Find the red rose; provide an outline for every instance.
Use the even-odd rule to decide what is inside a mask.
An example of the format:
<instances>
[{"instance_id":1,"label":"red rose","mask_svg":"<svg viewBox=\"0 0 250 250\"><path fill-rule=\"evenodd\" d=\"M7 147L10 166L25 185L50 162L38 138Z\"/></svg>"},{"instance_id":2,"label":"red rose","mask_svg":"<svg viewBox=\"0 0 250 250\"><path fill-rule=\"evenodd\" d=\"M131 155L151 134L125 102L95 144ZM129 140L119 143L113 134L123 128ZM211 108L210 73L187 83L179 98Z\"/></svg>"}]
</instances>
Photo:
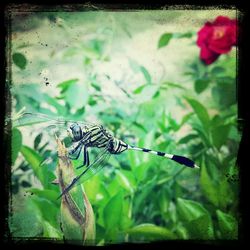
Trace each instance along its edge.
<instances>
[{"instance_id":1,"label":"red rose","mask_svg":"<svg viewBox=\"0 0 250 250\"><path fill-rule=\"evenodd\" d=\"M200 30L198 33L197 45L201 48L200 55L200 59L208 65L212 63L222 54L226 54L231 50L232 46L236 46L236 37L237 21L234 19L230 19L227 17L222 16L218 16L214 22L206 22L204 26Z\"/></svg>"}]
</instances>

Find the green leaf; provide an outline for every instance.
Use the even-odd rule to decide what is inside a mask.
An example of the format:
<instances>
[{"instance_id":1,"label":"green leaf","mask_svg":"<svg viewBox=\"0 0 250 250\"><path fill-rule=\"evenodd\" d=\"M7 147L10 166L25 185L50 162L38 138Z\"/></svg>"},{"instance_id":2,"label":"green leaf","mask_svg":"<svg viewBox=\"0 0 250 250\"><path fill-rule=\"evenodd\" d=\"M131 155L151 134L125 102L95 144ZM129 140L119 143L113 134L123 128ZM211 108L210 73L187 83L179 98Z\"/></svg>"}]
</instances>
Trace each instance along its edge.
<instances>
[{"instance_id":1,"label":"green leaf","mask_svg":"<svg viewBox=\"0 0 250 250\"><path fill-rule=\"evenodd\" d=\"M158 89L155 94L154 94L152 98L156 98L160 95L160 91Z\"/></svg>"},{"instance_id":2,"label":"green leaf","mask_svg":"<svg viewBox=\"0 0 250 250\"><path fill-rule=\"evenodd\" d=\"M11 153L12 153L11 157L12 161L11 160L12 164L13 166L15 162L22 145L22 135L20 131L16 128L13 128L11 138Z\"/></svg>"},{"instance_id":3,"label":"green leaf","mask_svg":"<svg viewBox=\"0 0 250 250\"><path fill-rule=\"evenodd\" d=\"M226 68L217 66L215 67L211 70L212 75L213 74L216 75L220 75L225 73L225 69Z\"/></svg>"},{"instance_id":4,"label":"green leaf","mask_svg":"<svg viewBox=\"0 0 250 250\"><path fill-rule=\"evenodd\" d=\"M88 101L89 93L88 95L88 90L86 86L82 84L82 85L75 83L76 84L72 84L68 87L66 92L65 93L65 99L68 104L73 108L79 109L86 105Z\"/></svg>"},{"instance_id":5,"label":"green leaf","mask_svg":"<svg viewBox=\"0 0 250 250\"><path fill-rule=\"evenodd\" d=\"M187 89L180 84L169 82L164 82L162 83L161 84L161 88L166 87L171 87L180 89L184 90Z\"/></svg>"},{"instance_id":6,"label":"green leaf","mask_svg":"<svg viewBox=\"0 0 250 250\"><path fill-rule=\"evenodd\" d=\"M58 88L61 88L61 92L60 93L62 94L73 84L77 83L79 79L75 78L76 79L71 79L60 83L58 84L57 85Z\"/></svg>"},{"instance_id":7,"label":"green leaf","mask_svg":"<svg viewBox=\"0 0 250 250\"><path fill-rule=\"evenodd\" d=\"M43 237L57 239L62 239L63 237L62 232L60 231L49 223L48 221L44 220L43 223Z\"/></svg>"},{"instance_id":8,"label":"green leaf","mask_svg":"<svg viewBox=\"0 0 250 250\"><path fill-rule=\"evenodd\" d=\"M41 167L40 165L43 159L42 158L37 152L27 146L23 145L20 150L24 157L31 167L33 169L34 173L44 187L45 188L49 188L50 183L55 179L55 177L52 173L47 171L45 167Z\"/></svg>"},{"instance_id":9,"label":"green leaf","mask_svg":"<svg viewBox=\"0 0 250 250\"><path fill-rule=\"evenodd\" d=\"M100 85L96 84L98 83L91 82L91 86L97 91L101 91L101 89Z\"/></svg>"},{"instance_id":10,"label":"green leaf","mask_svg":"<svg viewBox=\"0 0 250 250\"><path fill-rule=\"evenodd\" d=\"M206 166L204 166L201 170L201 176L200 181L202 190L204 194L208 201L210 201L215 207L219 206L220 202L220 197L218 187L218 183L215 182L208 173L206 169Z\"/></svg>"},{"instance_id":11,"label":"green leaf","mask_svg":"<svg viewBox=\"0 0 250 250\"><path fill-rule=\"evenodd\" d=\"M186 200L179 198L177 200L177 211L181 219L183 220L185 227L187 227L190 238L195 239L213 239L214 237L213 227L212 222L210 215L206 209L199 203L191 200Z\"/></svg>"},{"instance_id":12,"label":"green leaf","mask_svg":"<svg viewBox=\"0 0 250 250\"><path fill-rule=\"evenodd\" d=\"M196 134L190 134L184 137L179 140L178 144L185 144L189 142L189 141L193 141L192 140L197 138L199 136Z\"/></svg>"},{"instance_id":13,"label":"green leaf","mask_svg":"<svg viewBox=\"0 0 250 250\"><path fill-rule=\"evenodd\" d=\"M131 193L135 192L134 191L132 186L128 178L124 175L122 171L116 170L116 176L121 186L122 187L126 190L130 192Z\"/></svg>"},{"instance_id":14,"label":"green leaf","mask_svg":"<svg viewBox=\"0 0 250 250\"><path fill-rule=\"evenodd\" d=\"M23 54L21 53L14 53L12 56L13 61L17 67L18 66L21 70L24 70L27 64L27 60Z\"/></svg>"},{"instance_id":15,"label":"green leaf","mask_svg":"<svg viewBox=\"0 0 250 250\"><path fill-rule=\"evenodd\" d=\"M221 239L230 239L230 240L234 239L238 239L238 225L237 221L234 217L219 210L217 210L216 213L218 218L219 226L221 234Z\"/></svg>"},{"instance_id":16,"label":"green leaf","mask_svg":"<svg viewBox=\"0 0 250 250\"><path fill-rule=\"evenodd\" d=\"M212 135L212 139L215 146L219 149L224 144L225 144L228 138L229 133L231 125L221 125L216 127L211 130Z\"/></svg>"},{"instance_id":17,"label":"green leaf","mask_svg":"<svg viewBox=\"0 0 250 250\"><path fill-rule=\"evenodd\" d=\"M57 218L59 211L59 206L55 206L54 202L52 202L43 197L37 196L33 196L30 198L32 203L37 207L43 220L49 221L50 223L53 227L57 227L59 228L57 220Z\"/></svg>"},{"instance_id":18,"label":"green leaf","mask_svg":"<svg viewBox=\"0 0 250 250\"><path fill-rule=\"evenodd\" d=\"M157 203L160 209L162 215L166 214L168 211L168 210L170 203L171 199L171 195L170 193L167 189L165 190L166 189L161 189L159 195L158 197L157 195ZM159 185L159 182L158 183Z\"/></svg>"},{"instance_id":19,"label":"green leaf","mask_svg":"<svg viewBox=\"0 0 250 250\"><path fill-rule=\"evenodd\" d=\"M58 205L59 205L60 201L56 199L59 197L58 196L58 192L54 191L55 190L45 189L41 190L41 189L34 188L30 188L29 190L28 188L28 191L40 197L48 200Z\"/></svg>"},{"instance_id":20,"label":"green leaf","mask_svg":"<svg viewBox=\"0 0 250 250\"><path fill-rule=\"evenodd\" d=\"M206 109L201 103L194 99L186 98L186 99L188 102L192 107L194 111L203 125L206 130L208 130L209 126L209 123L210 121L208 113Z\"/></svg>"},{"instance_id":21,"label":"green leaf","mask_svg":"<svg viewBox=\"0 0 250 250\"><path fill-rule=\"evenodd\" d=\"M34 141L34 149L36 149L37 150L42 138L42 135L44 134L40 133L36 136L36 137Z\"/></svg>"},{"instance_id":22,"label":"green leaf","mask_svg":"<svg viewBox=\"0 0 250 250\"><path fill-rule=\"evenodd\" d=\"M146 84L143 85L137 88L133 91L134 94L138 94L142 92L142 90L148 85Z\"/></svg>"},{"instance_id":23,"label":"green leaf","mask_svg":"<svg viewBox=\"0 0 250 250\"><path fill-rule=\"evenodd\" d=\"M53 106L54 107L55 107L58 113L58 114L63 115L67 112L66 111L65 106L62 105L57 102L56 99L46 94L44 94L44 98L46 103Z\"/></svg>"},{"instance_id":24,"label":"green leaf","mask_svg":"<svg viewBox=\"0 0 250 250\"><path fill-rule=\"evenodd\" d=\"M97 50L93 49L82 44L81 49L83 54L87 57L91 59L98 59L100 55L99 54Z\"/></svg>"},{"instance_id":25,"label":"green leaf","mask_svg":"<svg viewBox=\"0 0 250 250\"><path fill-rule=\"evenodd\" d=\"M185 33L179 33L175 34L174 38L175 37L176 38L190 38L195 34L192 32L187 32Z\"/></svg>"},{"instance_id":26,"label":"green leaf","mask_svg":"<svg viewBox=\"0 0 250 250\"><path fill-rule=\"evenodd\" d=\"M145 78L147 83L150 84L151 82L151 77L148 71L144 66L140 66L140 69L143 74Z\"/></svg>"},{"instance_id":27,"label":"green leaf","mask_svg":"<svg viewBox=\"0 0 250 250\"><path fill-rule=\"evenodd\" d=\"M8 221L10 230L12 237L25 237L23 238L32 237L36 237L40 235L41 235L43 229L42 226L40 219L40 212L35 205L34 205L29 201L27 201L20 211L13 211L12 215L9 217ZM31 224L32 226L32 231L31 228Z\"/></svg>"},{"instance_id":28,"label":"green leaf","mask_svg":"<svg viewBox=\"0 0 250 250\"><path fill-rule=\"evenodd\" d=\"M205 215L202 216L189 222L185 225L187 229L189 235L189 239L207 240L214 239L214 233L213 229L212 222L209 216Z\"/></svg>"},{"instance_id":29,"label":"green leaf","mask_svg":"<svg viewBox=\"0 0 250 250\"><path fill-rule=\"evenodd\" d=\"M216 86L212 88L212 95L215 101L219 106L222 109L226 109L230 106L236 103L236 87L235 82L230 79L227 80L225 79Z\"/></svg>"},{"instance_id":30,"label":"green leaf","mask_svg":"<svg viewBox=\"0 0 250 250\"><path fill-rule=\"evenodd\" d=\"M177 211L179 214L181 219L186 222L191 221L205 215L209 215L208 211L199 203L191 200L181 199L183 198L178 198L177 201Z\"/></svg>"},{"instance_id":31,"label":"green leaf","mask_svg":"<svg viewBox=\"0 0 250 250\"><path fill-rule=\"evenodd\" d=\"M158 240L176 239L176 235L168 229L163 227L157 226L153 224L149 224L144 223L146 224L141 224L134 227L128 230L127 229L127 233L135 239L139 239L147 241Z\"/></svg>"},{"instance_id":32,"label":"green leaf","mask_svg":"<svg viewBox=\"0 0 250 250\"><path fill-rule=\"evenodd\" d=\"M115 196L111 198L105 207L103 213L105 226L108 233L109 234L113 235L113 232L118 230L120 223L120 219L122 211L123 199L123 193L124 192L120 191Z\"/></svg>"},{"instance_id":33,"label":"green leaf","mask_svg":"<svg viewBox=\"0 0 250 250\"><path fill-rule=\"evenodd\" d=\"M173 35L172 33L166 33L162 35L159 40L158 45L158 49L168 45L168 44L171 39Z\"/></svg>"},{"instance_id":34,"label":"green leaf","mask_svg":"<svg viewBox=\"0 0 250 250\"><path fill-rule=\"evenodd\" d=\"M198 94L202 92L207 88L210 81L205 79L197 79L195 82L195 90L197 94L198 92Z\"/></svg>"}]
</instances>

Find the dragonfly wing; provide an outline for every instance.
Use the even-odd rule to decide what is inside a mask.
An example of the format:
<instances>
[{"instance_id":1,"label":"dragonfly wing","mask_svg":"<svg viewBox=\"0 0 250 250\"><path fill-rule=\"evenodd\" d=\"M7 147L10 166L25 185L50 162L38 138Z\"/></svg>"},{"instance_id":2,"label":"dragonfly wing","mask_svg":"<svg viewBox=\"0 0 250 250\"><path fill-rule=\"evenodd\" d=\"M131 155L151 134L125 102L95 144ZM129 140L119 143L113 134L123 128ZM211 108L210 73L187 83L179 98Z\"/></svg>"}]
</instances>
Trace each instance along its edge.
<instances>
[{"instance_id":1,"label":"dragonfly wing","mask_svg":"<svg viewBox=\"0 0 250 250\"><path fill-rule=\"evenodd\" d=\"M47 123L51 125L63 126L66 127L70 126L70 124L78 122L76 123L87 126L93 125L93 123L83 121L69 120L65 119L62 117L55 118L44 114L38 113L30 113L26 112L28 113L24 113L18 118L13 120L13 125L17 127L31 125L39 123Z\"/></svg>"},{"instance_id":2,"label":"dragonfly wing","mask_svg":"<svg viewBox=\"0 0 250 250\"><path fill-rule=\"evenodd\" d=\"M74 178L70 184L64 189L58 198L59 198L63 195L71 190L74 186L79 185L94 175L98 172L104 167L110 156L110 154L106 146L99 154L98 154L94 162L91 164L86 168L84 170L81 174Z\"/></svg>"}]
</instances>

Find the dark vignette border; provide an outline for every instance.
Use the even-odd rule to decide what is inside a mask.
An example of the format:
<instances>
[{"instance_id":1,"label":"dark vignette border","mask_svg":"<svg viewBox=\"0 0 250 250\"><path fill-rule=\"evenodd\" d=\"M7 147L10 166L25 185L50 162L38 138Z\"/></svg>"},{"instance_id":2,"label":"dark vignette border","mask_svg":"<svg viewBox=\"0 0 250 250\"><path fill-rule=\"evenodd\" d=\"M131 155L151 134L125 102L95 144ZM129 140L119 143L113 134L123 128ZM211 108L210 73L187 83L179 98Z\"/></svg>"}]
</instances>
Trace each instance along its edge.
<instances>
[{"instance_id":1,"label":"dark vignette border","mask_svg":"<svg viewBox=\"0 0 250 250\"><path fill-rule=\"evenodd\" d=\"M247 56L250 42L247 33L249 18L249 12L243 7L247 7L237 2L226 1L220 5L218 1L211 1L205 6L183 3L180 6L180 1L174 1L170 4L162 3L133 4L125 3L116 3L102 4L94 2L88 2L84 4L78 1L74 1L74 4L60 5L53 0L49 4L44 1L37 0L36 4L32 4L29 0L21 4L9 4L4 6L1 18L4 29L1 33L2 37L0 41L2 52L3 62L2 66L3 74L1 74L2 82L1 86L4 98L1 99L1 107L3 111L1 118L1 130L3 137L3 141L0 156L3 156L4 163L2 166L1 180L3 195L2 199L4 204L1 208L3 209L3 231L1 235L6 246L32 248L38 246L42 247L65 248L70 248L73 246L62 244L59 240L41 238L17 239L13 240L8 228L9 202L11 190L10 179L10 170L9 168L11 160L10 154L11 140L10 133L11 123L6 127L4 121L4 117L11 114L11 98L10 94L11 80L11 66L10 68L11 50L10 45L7 39L11 31L11 17L10 10L17 10L38 12L51 11L97 11L101 10L114 11L139 11L151 9L161 9L165 10L170 9L220 9L224 8L231 9L237 9L237 15L241 28L239 31L239 41L237 53L237 90L238 112L238 130L242 133L242 137L238 153L237 163L240 168L240 208L241 216L238 241L222 241L218 240L214 241L167 241L144 244L132 244L130 243L119 245L120 248L135 247L146 247L173 246L178 247L184 244L190 247L199 246L211 248L211 246L218 247L224 246L231 247L238 246L246 240L245 232L247 226L245 221L249 218L246 209L247 200L246 182L248 166L244 166L244 162L247 162L247 156L243 151L250 148L249 141L249 133L247 129L249 125L249 114L248 109L249 105L246 86L247 86L248 60ZM110 245L104 247L112 248L119 247L116 245Z\"/></svg>"}]
</instances>

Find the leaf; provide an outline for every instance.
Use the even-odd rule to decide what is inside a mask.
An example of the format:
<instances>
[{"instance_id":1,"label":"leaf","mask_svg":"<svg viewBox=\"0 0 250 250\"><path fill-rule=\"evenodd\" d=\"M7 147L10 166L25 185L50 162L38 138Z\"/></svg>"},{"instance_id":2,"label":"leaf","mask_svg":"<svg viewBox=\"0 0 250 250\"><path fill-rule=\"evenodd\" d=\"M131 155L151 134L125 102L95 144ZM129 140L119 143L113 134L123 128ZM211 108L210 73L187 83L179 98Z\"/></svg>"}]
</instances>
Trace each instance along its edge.
<instances>
[{"instance_id":1,"label":"leaf","mask_svg":"<svg viewBox=\"0 0 250 250\"><path fill-rule=\"evenodd\" d=\"M223 85L219 85L212 88L212 95L219 108L224 109L225 109L232 105L236 103L236 85L232 84L225 84Z\"/></svg>"},{"instance_id":2,"label":"leaf","mask_svg":"<svg viewBox=\"0 0 250 250\"><path fill-rule=\"evenodd\" d=\"M142 90L148 85L146 84L143 85L137 88L133 91L134 94L138 94L142 92Z\"/></svg>"},{"instance_id":3,"label":"leaf","mask_svg":"<svg viewBox=\"0 0 250 250\"><path fill-rule=\"evenodd\" d=\"M166 33L162 35L159 40L158 45L158 49L168 45L168 44L171 39L173 35L172 33Z\"/></svg>"},{"instance_id":4,"label":"leaf","mask_svg":"<svg viewBox=\"0 0 250 250\"><path fill-rule=\"evenodd\" d=\"M186 98L186 99L188 102L192 107L196 114L206 130L208 130L209 126L209 123L210 121L208 113L206 109L201 103L194 99Z\"/></svg>"},{"instance_id":5,"label":"leaf","mask_svg":"<svg viewBox=\"0 0 250 250\"><path fill-rule=\"evenodd\" d=\"M27 60L25 56L21 53L17 53L19 52L15 53L12 56L13 61L17 67L18 66L21 70L24 70L27 64Z\"/></svg>"},{"instance_id":6,"label":"leaf","mask_svg":"<svg viewBox=\"0 0 250 250\"><path fill-rule=\"evenodd\" d=\"M151 82L151 77L148 71L144 66L140 66L140 69L143 74L145 78L147 83L150 84Z\"/></svg>"},{"instance_id":7,"label":"leaf","mask_svg":"<svg viewBox=\"0 0 250 250\"><path fill-rule=\"evenodd\" d=\"M70 85L65 93L65 99L68 104L73 108L79 109L80 108L81 108L87 104L89 95L87 87L85 85L81 85L77 83Z\"/></svg>"},{"instance_id":8,"label":"leaf","mask_svg":"<svg viewBox=\"0 0 250 250\"><path fill-rule=\"evenodd\" d=\"M155 94L154 94L152 98L156 98L160 95L160 91L158 89Z\"/></svg>"},{"instance_id":9,"label":"leaf","mask_svg":"<svg viewBox=\"0 0 250 250\"><path fill-rule=\"evenodd\" d=\"M101 89L100 85L96 84L98 83L92 82L91 81L91 86L97 91L101 91Z\"/></svg>"},{"instance_id":10,"label":"leaf","mask_svg":"<svg viewBox=\"0 0 250 250\"><path fill-rule=\"evenodd\" d=\"M221 146L226 143L226 142L228 138L229 133L231 125L223 125L215 127L211 130L212 138L213 142L216 147L216 148L220 149Z\"/></svg>"},{"instance_id":11,"label":"leaf","mask_svg":"<svg viewBox=\"0 0 250 250\"><path fill-rule=\"evenodd\" d=\"M60 114L62 117L66 112L65 106L62 105L57 102L56 99L46 94L44 94L44 98L46 103L53 106L54 107L55 107L59 115Z\"/></svg>"},{"instance_id":12,"label":"leaf","mask_svg":"<svg viewBox=\"0 0 250 250\"><path fill-rule=\"evenodd\" d=\"M199 136L196 134L190 134L184 137L179 140L178 144L186 144L190 141L192 141L192 140L197 138Z\"/></svg>"},{"instance_id":13,"label":"leaf","mask_svg":"<svg viewBox=\"0 0 250 250\"><path fill-rule=\"evenodd\" d=\"M133 188L130 183L129 180L121 171L117 170L116 171L116 176L121 186L122 187L126 190L130 192L131 193L133 193L134 192Z\"/></svg>"},{"instance_id":14,"label":"leaf","mask_svg":"<svg viewBox=\"0 0 250 250\"><path fill-rule=\"evenodd\" d=\"M213 239L214 237L213 227L212 222L210 215L206 209L199 203L191 200L186 200L179 198L177 200L177 211L181 219L183 220L185 227L187 227L190 238L197 239Z\"/></svg>"},{"instance_id":15,"label":"leaf","mask_svg":"<svg viewBox=\"0 0 250 250\"><path fill-rule=\"evenodd\" d=\"M225 73L225 69L226 68L217 66L215 67L211 70L212 75L213 74L216 75L220 75Z\"/></svg>"},{"instance_id":16,"label":"leaf","mask_svg":"<svg viewBox=\"0 0 250 250\"><path fill-rule=\"evenodd\" d=\"M22 136L21 132L16 128L13 128L11 138L11 154L12 152L11 159L12 164L13 166L15 162L22 145Z\"/></svg>"},{"instance_id":17,"label":"leaf","mask_svg":"<svg viewBox=\"0 0 250 250\"><path fill-rule=\"evenodd\" d=\"M180 84L169 82L165 81L161 83L160 88L160 89L175 88L183 90L187 89Z\"/></svg>"},{"instance_id":18,"label":"leaf","mask_svg":"<svg viewBox=\"0 0 250 250\"><path fill-rule=\"evenodd\" d=\"M42 220L48 221L54 227L58 227L59 230L59 228L57 218L59 210L59 206L55 206L55 203L50 201L43 197L37 196L35 195L30 198L31 202L36 206L40 212L40 213Z\"/></svg>"},{"instance_id":19,"label":"leaf","mask_svg":"<svg viewBox=\"0 0 250 250\"><path fill-rule=\"evenodd\" d=\"M190 38L195 34L192 32L185 32L187 33L183 33L175 34L175 38Z\"/></svg>"},{"instance_id":20,"label":"leaf","mask_svg":"<svg viewBox=\"0 0 250 250\"><path fill-rule=\"evenodd\" d=\"M34 144L34 149L36 149L37 150L42 138L42 133L40 133L35 137Z\"/></svg>"},{"instance_id":21,"label":"leaf","mask_svg":"<svg viewBox=\"0 0 250 250\"><path fill-rule=\"evenodd\" d=\"M176 235L168 229L163 227L157 226L153 224L149 224L144 223L146 224L141 224L134 227L126 231L131 236L136 239L138 238L146 241L159 240L176 239Z\"/></svg>"},{"instance_id":22,"label":"leaf","mask_svg":"<svg viewBox=\"0 0 250 250\"><path fill-rule=\"evenodd\" d=\"M55 177L52 173L47 171L46 168L40 166L41 163L43 159L42 158L37 152L27 146L23 145L20 150L23 155L25 159L29 164L33 170L36 176L40 181L44 188L48 188L51 184L49 183L55 179Z\"/></svg>"},{"instance_id":23,"label":"leaf","mask_svg":"<svg viewBox=\"0 0 250 250\"><path fill-rule=\"evenodd\" d=\"M190 113L189 113L184 116L183 117L181 122L181 126L185 124L191 117L191 115L192 117L194 113L192 112Z\"/></svg>"},{"instance_id":24,"label":"leaf","mask_svg":"<svg viewBox=\"0 0 250 250\"><path fill-rule=\"evenodd\" d=\"M49 222L44 220L42 224L43 224L43 237L57 239L62 239L63 237L62 232L60 231L49 223Z\"/></svg>"},{"instance_id":25,"label":"leaf","mask_svg":"<svg viewBox=\"0 0 250 250\"><path fill-rule=\"evenodd\" d=\"M214 233L213 229L212 222L209 216L205 215L204 215L200 217L187 223L186 226L189 236L189 240L190 238L192 239L205 240L214 239Z\"/></svg>"},{"instance_id":26,"label":"leaf","mask_svg":"<svg viewBox=\"0 0 250 250\"><path fill-rule=\"evenodd\" d=\"M205 79L197 79L195 82L195 90L197 94L198 92L198 94L202 92L207 88L210 81Z\"/></svg>"},{"instance_id":27,"label":"leaf","mask_svg":"<svg viewBox=\"0 0 250 250\"><path fill-rule=\"evenodd\" d=\"M166 214L168 211L169 206L171 198L171 196L170 192L166 189L167 190L164 189L160 190L159 196L157 198L157 203L160 209L162 215ZM158 183L156 184L159 184L159 180Z\"/></svg>"},{"instance_id":28,"label":"leaf","mask_svg":"<svg viewBox=\"0 0 250 250\"><path fill-rule=\"evenodd\" d=\"M186 222L191 221L205 215L209 215L208 211L199 203L191 200L187 200L180 198L178 198L177 201L177 211L179 214L182 220Z\"/></svg>"},{"instance_id":29,"label":"leaf","mask_svg":"<svg viewBox=\"0 0 250 250\"><path fill-rule=\"evenodd\" d=\"M42 189L33 188L29 188L31 189L26 190L42 198L44 198L56 204L59 204L59 200L57 200L58 194L59 193L53 190L47 189L40 190Z\"/></svg>"},{"instance_id":30,"label":"leaf","mask_svg":"<svg viewBox=\"0 0 250 250\"><path fill-rule=\"evenodd\" d=\"M81 49L83 54L87 57L91 59L95 59L99 58L100 55L99 54L97 50L95 49L93 49L82 44Z\"/></svg>"},{"instance_id":31,"label":"leaf","mask_svg":"<svg viewBox=\"0 0 250 250\"><path fill-rule=\"evenodd\" d=\"M218 218L219 226L221 234L221 239L230 239L230 240L234 239L238 239L238 225L237 221L234 217L219 210L216 210L216 213Z\"/></svg>"},{"instance_id":32,"label":"leaf","mask_svg":"<svg viewBox=\"0 0 250 250\"><path fill-rule=\"evenodd\" d=\"M75 78L76 79L71 79L60 83L58 84L57 85L58 88L61 88L61 92L60 93L62 94L73 84L77 83L79 79Z\"/></svg>"},{"instance_id":33,"label":"leaf","mask_svg":"<svg viewBox=\"0 0 250 250\"><path fill-rule=\"evenodd\" d=\"M121 212L122 214L123 198L123 193L124 192L120 191L115 196L111 198L105 207L103 211L104 221L106 229L106 230L108 233L108 235L112 235L118 230L120 222Z\"/></svg>"},{"instance_id":34,"label":"leaf","mask_svg":"<svg viewBox=\"0 0 250 250\"><path fill-rule=\"evenodd\" d=\"M36 237L42 234L42 225L40 221L40 212L37 208L37 207L33 205L30 201L27 201L21 211L16 211L11 214L13 215L9 217L8 221L10 230L12 237L21 237L25 238L30 237ZM32 226L32 231L31 228L31 224Z\"/></svg>"},{"instance_id":35,"label":"leaf","mask_svg":"<svg viewBox=\"0 0 250 250\"><path fill-rule=\"evenodd\" d=\"M204 194L208 201L210 201L215 207L219 206L220 202L220 198L218 190L218 185L209 175L207 171L206 166L204 166L201 170L201 176L200 181L202 190Z\"/></svg>"}]
</instances>

